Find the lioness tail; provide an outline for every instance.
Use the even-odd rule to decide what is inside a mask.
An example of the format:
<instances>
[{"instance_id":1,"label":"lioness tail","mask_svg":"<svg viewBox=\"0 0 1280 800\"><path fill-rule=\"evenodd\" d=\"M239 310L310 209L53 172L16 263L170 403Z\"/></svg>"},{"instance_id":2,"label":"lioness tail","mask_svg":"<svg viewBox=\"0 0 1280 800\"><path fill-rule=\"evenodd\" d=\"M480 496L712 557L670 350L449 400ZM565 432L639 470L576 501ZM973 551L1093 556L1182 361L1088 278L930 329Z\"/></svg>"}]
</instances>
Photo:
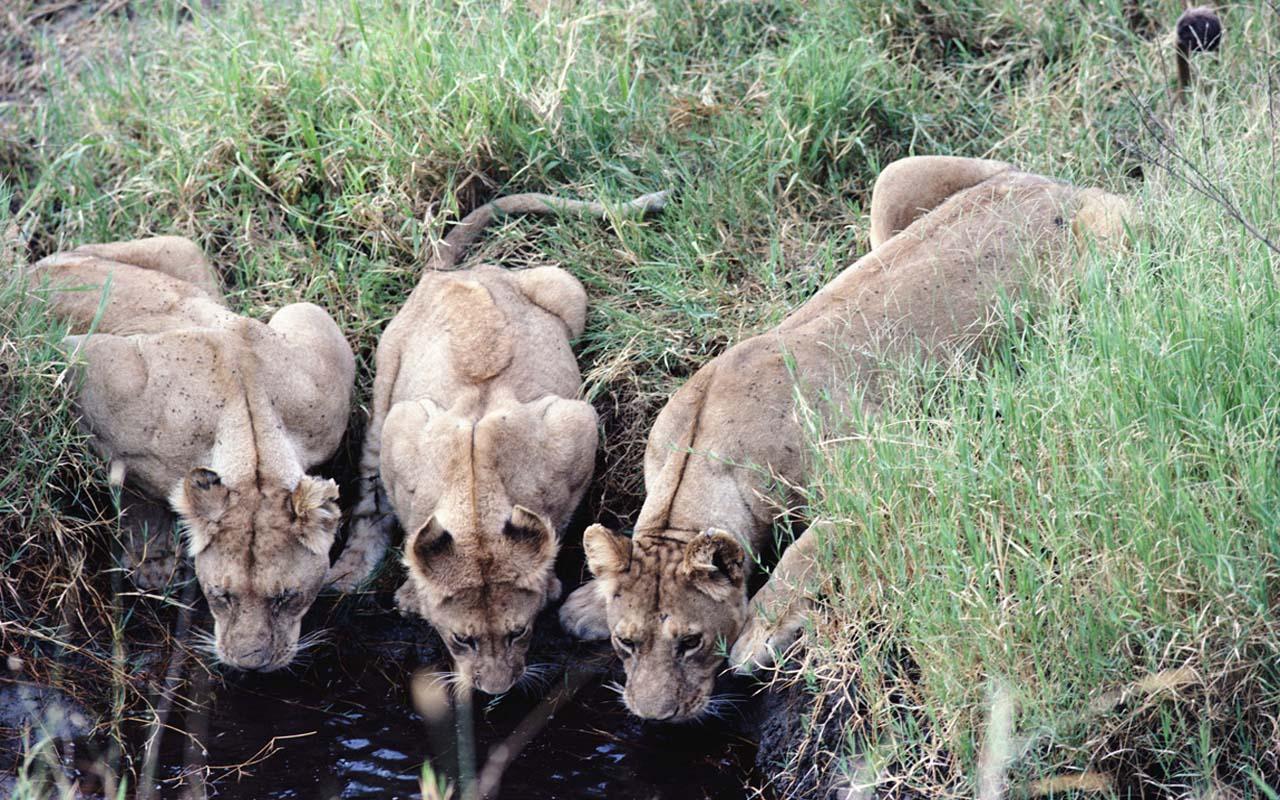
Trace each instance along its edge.
<instances>
[{"instance_id":1,"label":"lioness tail","mask_svg":"<svg viewBox=\"0 0 1280 800\"><path fill-rule=\"evenodd\" d=\"M661 210L665 205L669 192L661 191L644 195L620 206L608 207L602 203L571 200L540 193L526 193L499 198L476 209L463 218L445 237L427 268L438 270L449 270L454 268L470 246L477 240L495 216L557 213L589 218L604 218L611 210L623 217L638 217Z\"/></svg>"}]
</instances>

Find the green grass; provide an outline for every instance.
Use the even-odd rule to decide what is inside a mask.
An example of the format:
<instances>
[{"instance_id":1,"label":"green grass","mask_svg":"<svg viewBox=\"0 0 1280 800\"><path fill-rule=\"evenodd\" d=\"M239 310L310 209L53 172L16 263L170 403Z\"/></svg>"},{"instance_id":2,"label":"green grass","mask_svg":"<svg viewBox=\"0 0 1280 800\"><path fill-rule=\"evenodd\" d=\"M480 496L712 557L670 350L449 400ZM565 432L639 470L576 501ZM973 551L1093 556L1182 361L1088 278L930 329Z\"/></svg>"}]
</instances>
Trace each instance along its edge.
<instances>
[{"instance_id":1,"label":"green grass","mask_svg":"<svg viewBox=\"0 0 1280 800\"><path fill-rule=\"evenodd\" d=\"M1121 793L1159 785L1173 791L1206 791L1220 783L1241 787L1249 768L1277 776L1272 715L1280 698L1276 588L1280 564L1280 311L1275 273L1279 256L1222 219L1218 208L1167 182L1149 181L1142 193L1150 226L1148 242L1124 256L1093 258L1073 302L1052 303L981 367L906 371L892 411L865 425L857 441L827 444L810 513L838 523L824 553L829 560L830 604L816 629L818 643L795 672L825 687L875 686L850 734L882 761L933 758L929 782L961 793L974 772L993 685L1003 685L1017 703L1013 773L1021 781L1087 768L1108 773ZM1222 182L1275 220L1274 180L1255 168L1268 159L1266 138L1244 124L1253 110L1239 109L1208 131ZM1176 685L1104 709L1106 694L1173 670L1189 670Z\"/></svg>"},{"instance_id":2,"label":"green grass","mask_svg":"<svg viewBox=\"0 0 1280 800\"><path fill-rule=\"evenodd\" d=\"M869 424L866 443L823 445L811 513L842 523L831 548L832 598L795 673L813 686L862 686L858 708L827 704L848 735L820 741L799 736L776 777L780 788L810 765L928 792L972 793L992 685L1003 685L1016 701L1014 782L1088 768L1112 775L1118 792L1159 785L1209 791L1215 780L1249 792L1248 767L1276 778L1274 717L1280 710L1276 672L1278 377L1274 255L1180 183L1151 170L1137 180L1138 103L1167 114L1171 61L1166 35L1181 4L957 2L709 2L281 2L230 0L211 13L162 2L131 21L108 15L93 26L116 45L77 53L64 70L53 32L34 25L13 40L48 65L39 101L0 112L5 222L26 234L28 259L87 242L163 233L187 234L209 251L236 310L258 317L299 298L321 303L347 332L359 356L358 401L367 402L374 345L448 221L496 194L532 190L614 201L669 187L677 198L661 217L645 222L518 221L495 232L476 255L514 266L560 264L582 279L591 297L588 331L575 343L605 435L591 511L626 523L639 507L644 436L666 397L698 366L732 342L775 323L865 250L869 186L883 165L911 152L986 156L1141 197L1150 227L1135 253L1093 261L1077 297L1050 303L989 360L945 373L906 369L896 410ZM24 654L49 657L70 641L107 664L120 644L113 625L96 637L56 613L60 591L110 597L110 576L79 569L115 529L103 509L102 476L72 424L54 341L7 267L0 295L0 445L7 488L0 498L0 558L48 566L50 581L6 583L6 601L48 639L12 637ZM1227 47L1203 66L1205 95L1176 118L1180 138L1251 219L1275 235L1277 209L1265 68L1275 60L1278 16L1259 3L1227 8ZM1198 677L1176 690L1092 713L1088 703L1163 670L1186 666ZM111 614L144 614L150 606L131 603ZM75 556L29 560L33 551Z\"/></svg>"}]
</instances>

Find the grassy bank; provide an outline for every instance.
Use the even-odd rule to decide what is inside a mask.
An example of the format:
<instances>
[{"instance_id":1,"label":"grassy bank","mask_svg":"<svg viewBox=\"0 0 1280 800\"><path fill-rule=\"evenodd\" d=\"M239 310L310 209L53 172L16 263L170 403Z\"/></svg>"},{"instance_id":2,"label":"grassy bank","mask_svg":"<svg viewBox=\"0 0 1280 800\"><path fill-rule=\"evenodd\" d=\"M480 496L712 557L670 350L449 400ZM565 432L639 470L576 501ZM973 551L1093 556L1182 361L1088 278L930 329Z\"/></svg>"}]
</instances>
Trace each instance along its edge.
<instances>
[{"instance_id":1,"label":"grassy bank","mask_svg":"<svg viewBox=\"0 0 1280 800\"><path fill-rule=\"evenodd\" d=\"M1275 274L1280 257L1179 182L1153 175L1140 189L1150 226L1145 242L1129 255L1092 258L1076 295L1038 310L1035 321L980 367L906 371L892 412L868 423L855 440L827 442L810 512L837 523L825 549L829 601L802 664L787 671L828 694L819 716L844 726L839 745L809 737L799 749L857 785L902 785L969 795L986 747L990 772L1025 788L1050 775L1110 787L1115 793L1220 796L1229 788L1260 796L1280 778L1275 714L1280 698L1276 588L1280 573L1280 314ZM1180 119L1192 156L1256 220L1276 220L1275 135L1262 104L1247 96L1224 97L1205 120ZM823 750L845 757L824 762Z\"/></svg>"},{"instance_id":2,"label":"grassy bank","mask_svg":"<svg viewBox=\"0 0 1280 800\"><path fill-rule=\"evenodd\" d=\"M561 265L582 279L591 297L588 330L575 345L604 428L591 514L626 524L638 509L643 438L663 401L697 366L738 338L776 322L866 248L865 202L878 169L906 153L985 155L1141 197L1151 229L1135 254L1093 261L1078 298L1046 309L990 362L941 375L908 374L898 409L875 422L862 443L826 443L811 510L841 524L831 547L832 598L795 673L813 687L860 686L856 701L823 703L840 735L797 739L778 787L809 770L920 790L972 794L993 694L1012 702L1011 757L997 761L1018 785L1073 769L1103 772L1116 788L1250 786L1247 768L1275 771L1276 674L1277 473L1275 256L1183 184L1142 163L1142 107L1154 107L1249 217L1265 227L1277 218L1267 76L1280 19L1262 3L1229 7L1225 52L1205 62L1202 100L1171 118L1168 33L1180 5L852 2L310 2L259 4L230 0L209 13L170 3L92 18L94 48L75 48L35 18L3 50L44 64L38 90L0 111L0 152L15 259L32 259L85 242L163 233L187 234L207 249L237 310L259 317L300 298L323 304L351 338L360 362L357 401L367 402L374 344L449 221L496 194L532 190L615 201L666 187L677 199L660 218L641 223L516 222L497 231L476 255L515 266ZM152 600L111 607L112 576L60 553L101 553L113 527L85 485L102 479L72 428L47 330L5 270L1 320L5 495L0 500L0 557L63 577L5 589L5 648L39 664L117 663L119 640L106 620L165 610ZM85 618L68 619L57 601L67 585L83 587ZM1175 686L1104 701L1154 675L1177 676Z\"/></svg>"}]
</instances>

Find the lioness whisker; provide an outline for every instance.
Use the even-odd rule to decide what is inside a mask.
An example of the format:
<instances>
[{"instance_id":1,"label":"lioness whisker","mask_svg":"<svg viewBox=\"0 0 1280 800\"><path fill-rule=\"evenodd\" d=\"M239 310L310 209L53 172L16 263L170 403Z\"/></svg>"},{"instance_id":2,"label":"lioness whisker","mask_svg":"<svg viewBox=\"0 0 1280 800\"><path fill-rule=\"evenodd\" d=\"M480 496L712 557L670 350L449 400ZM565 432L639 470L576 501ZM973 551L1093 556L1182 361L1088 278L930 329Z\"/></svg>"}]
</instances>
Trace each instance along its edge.
<instances>
[{"instance_id":1,"label":"lioness whisker","mask_svg":"<svg viewBox=\"0 0 1280 800\"><path fill-rule=\"evenodd\" d=\"M533 692L544 692L550 688L550 679L542 672L526 668L526 670L517 681L512 689Z\"/></svg>"},{"instance_id":2,"label":"lioness whisker","mask_svg":"<svg viewBox=\"0 0 1280 800\"><path fill-rule=\"evenodd\" d=\"M299 655L320 645L331 643L333 639L332 629L328 628L321 628L304 635L299 638L296 647Z\"/></svg>"},{"instance_id":3,"label":"lioness whisker","mask_svg":"<svg viewBox=\"0 0 1280 800\"><path fill-rule=\"evenodd\" d=\"M548 662L531 664L526 667L526 675L531 676L548 687L560 668L559 664Z\"/></svg>"},{"instance_id":4,"label":"lioness whisker","mask_svg":"<svg viewBox=\"0 0 1280 800\"><path fill-rule=\"evenodd\" d=\"M537 662L539 663L528 664L525 670L541 674L558 669L560 665L554 662Z\"/></svg>"},{"instance_id":5,"label":"lioness whisker","mask_svg":"<svg viewBox=\"0 0 1280 800\"><path fill-rule=\"evenodd\" d=\"M455 686L460 679L459 673L451 671L436 673L430 680L429 686L451 688Z\"/></svg>"}]
</instances>

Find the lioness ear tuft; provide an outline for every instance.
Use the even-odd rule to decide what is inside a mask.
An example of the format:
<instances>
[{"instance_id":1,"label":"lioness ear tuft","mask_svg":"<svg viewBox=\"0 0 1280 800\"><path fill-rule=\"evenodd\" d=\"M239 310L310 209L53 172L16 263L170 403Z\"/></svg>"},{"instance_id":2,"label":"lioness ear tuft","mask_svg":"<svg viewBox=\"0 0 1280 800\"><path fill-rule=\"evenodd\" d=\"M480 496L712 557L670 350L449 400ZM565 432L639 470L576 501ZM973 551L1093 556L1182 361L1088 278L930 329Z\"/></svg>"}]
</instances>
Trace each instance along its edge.
<instances>
[{"instance_id":1,"label":"lioness ear tuft","mask_svg":"<svg viewBox=\"0 0 1280 800\"><path fill-rule=\"evenodd\" d=\"M711 528L691 540L686 547L684 559L682 566L685 575L696 581L703 590L716 595L725 593L727 589L738 589L744 585L745 572L744 565L746 554L742 546L734 536L722 530Z\"/></svg>"},{"instance_id":2,"label":"lioness ear tuft","mask_svg":"<svg viewBox=\"0 0 1280 800\"><path fill-rule=\"evenodd\" d=\"M291 496L291 505L295 516L302 518L310 516L319 510L326 514L336 514L339 491L337 484L331 479L320 479L305 475L295 488Z\"/></svg>"},{"instance_id":3,"label":"lioness ear tuft","mask_svg":"<svg viewBox=\"0 0 1280 800\"><path fill-rule=\"evenodd\" d=\"M632 541L627 537L619 534L600 524L593 524L583 533L583 546L586 554L588 566L594 576L601 578L624 572L629 568L632 550Z\"/></svg>"},{"instance_id":4,"label":"lioness ear tuft","mask_svg":"<svg viewBox=\"0 0 1280 800\"><path fill-rule=\"evenodd\" d=\"M303 545L314 554L327 556L335 538L340 511L337 502L339 495L337 484L333 480L303 476L289 498L294 517L303 524L298 533Z\"/></svg>"},{"instance_id":5,"label":"lioness ear tuft","mask_svg":"<svg viewBox=\"0 0 1280 800\"><path fill-rule=\"evenodd\" d=\"M406 565L425 573L430 573L432 562L452 554L453 550L453 537L433 515L428 521L415 532L406 544Z\"/></svg>"}]
</instances>

